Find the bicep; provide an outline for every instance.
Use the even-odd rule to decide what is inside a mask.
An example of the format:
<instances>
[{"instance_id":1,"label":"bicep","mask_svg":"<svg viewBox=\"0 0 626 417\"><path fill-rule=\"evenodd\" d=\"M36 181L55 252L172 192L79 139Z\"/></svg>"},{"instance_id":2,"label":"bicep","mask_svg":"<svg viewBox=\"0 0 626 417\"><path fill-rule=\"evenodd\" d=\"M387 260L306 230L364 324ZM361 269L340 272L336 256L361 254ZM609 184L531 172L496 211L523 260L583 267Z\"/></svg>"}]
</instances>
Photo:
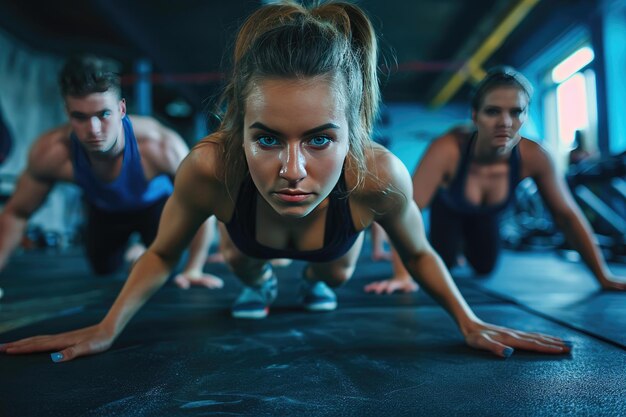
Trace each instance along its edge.
<instances>
[{"instance_id":1,"label":"bicep","mask_svg":"<svg viewBox=\"0 0 626 417\"><path fill-rule=\"evenodd\" d=\"M43 204L54 183L51 181L40 180L27 170L19 178L13 193L6 205L4 211L12 214L18 217L27 218Z\"/></svg>"},{"instance_id":2,"label":"bicep","mask_svg":"<svg viewBox=\"0 0 626 417\"><path fill-rule=\"evenodd\" d=\"M575 209L576 205L570 192L563 178L557 173L551 160L545 154L544 157L536 159L537 167L535 175L532 177L536 184L543 200L555 219L572 213Z\"/></svg>"},{"instance_id":3,"label":"bicep","mask_svg":"<svg viewBox=\"0 0 626 417\"><path fill-rule=\"evenodd\" d=\"M412 195L413 189L410 176L402 163L395 158L391 158L387 171L390 175L386 178L394 192L388 193L374 200L385 201L374 211L379 214L374 218L386 231L393 245L403 259L413 255L419 255L430 248L426 238L421 213Z\"/></svg>"},{"instance_id":4,"label":"bicep","mask_svg":"<svg viewBox=\"0 0 626 417\"><path fill-rule=\"evenodd\" d=\"M166 203L162 212L156 237L150 248L158 254L164 259L169 260L177 259L189 244L198 230L210 215L192 204L188 201L175 190Z\"/></svg>"},{"instance_id":5,"label":"bicep","mask_svg":"<svg viewBox=\"0 0 626 417\"><path fill-rule=\"evenodd\" d=\"M197 162L199 158L189 158L184 161L179 170L174 186L174 191L166 203L160 219L157 237L150 248L156 252L165 259L177 259L183 251L189 244L198 230L207 219L214 214L215 202L220 202L219 187L213 182L211 178L204 175Z\"/></svg>"},{"instance_id":6,"label":"bicep","mask_svg":"<svg viewBox=\"0 0 626 417\"><path fill-rule=\"evenodd\" d=\"M158 130L158 135L151 139L145 140L142 149L142 156L147 161L149 169L152 170L154 175L164 174L169 176L170 178L174 178L180 165L189 152L189 149L183 139L175 132L159 125Z\"/></svg>"},{"instance_id":7,"label":"bicep","mask_svg":"<svg viewBox=\"0 0 626 417\"><path fill-rule=\"evenodd\" d=\"M430 249L430 246L427 240L422 217L419 209L417 205L414 201L408 201L404 204L393 211L380 217L376 220L383 228L388 235L391 242L402 259L406 259L412 256L421 254Z\"/></svg>"},{"instance_id":8,"label":"bicep","mask_svg":"<svg viewBox=\"0 0 626 417\"><path fill-rule=\"evenodd\" d=\"M413 175L412 180L414 199L420 209L427 207L430 203L434 194L441 184L443 179L449 157L445 155L445 147L440 144L434 143L428 149L419 163Z\"/></svg>"},{"instance_id":9,"label":"bicep","mask_svg":"<svg viewBox=\"0 0 626 417\"><path fill-rule=\"evenodd\" d=\"M162 153L165 157L163 161L163 170L169 175L173 177L176 173L178 168L189 152L189 148L180 135L173 131L168 129L165 129L162 134Z\"/></svg>"}]
</instances>

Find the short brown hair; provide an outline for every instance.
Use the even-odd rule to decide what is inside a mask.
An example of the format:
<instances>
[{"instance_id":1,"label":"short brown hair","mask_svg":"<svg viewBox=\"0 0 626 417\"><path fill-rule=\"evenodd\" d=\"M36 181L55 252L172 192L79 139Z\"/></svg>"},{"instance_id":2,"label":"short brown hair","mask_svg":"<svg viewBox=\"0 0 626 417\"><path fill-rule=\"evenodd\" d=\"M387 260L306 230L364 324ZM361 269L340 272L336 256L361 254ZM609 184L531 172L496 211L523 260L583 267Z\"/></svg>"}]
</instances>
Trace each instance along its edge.
<instances>
[{"instance_id":1,"label":"short brown hair","mask_svg":"<svg viewBox=\"0 0 626 417\"><path fill-rule=\"evenodd\" d=\"M68 59L60 73L59 82L63 97L69 96L78 97L83 97L93 93L100 93L108 91L114 91L121 97L121 85L118 65L113 61L90 55L73 56Z\"/></svg>"}]
</instances>

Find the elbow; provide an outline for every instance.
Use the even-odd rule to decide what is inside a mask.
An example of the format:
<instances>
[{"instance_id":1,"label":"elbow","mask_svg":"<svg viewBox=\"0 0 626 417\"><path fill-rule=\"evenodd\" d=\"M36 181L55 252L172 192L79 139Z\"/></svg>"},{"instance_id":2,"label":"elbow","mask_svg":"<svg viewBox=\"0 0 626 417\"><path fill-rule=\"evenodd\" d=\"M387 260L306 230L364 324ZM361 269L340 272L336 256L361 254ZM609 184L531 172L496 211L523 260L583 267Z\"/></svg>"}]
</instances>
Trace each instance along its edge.
<instances>
[{"instance_id":1,"label":"elbow","mask_svg":"<svg viewBox=\"0 0 626 417\"><path fill-rule=\"evenodd\" d=\"M152 246L148 247L145 253L141 256L140 260L147 257L146 254L150 257L156 257L159 262L166 268L171 271L178 263L182 255L182 251L175 251L177 252L161 250L155 248L153 244Z\"/></svg>"},{"instance_id":2,"label":"elbow","mask_svg":"<svg viewBox=\"0 0 626 417\"><path fill-rule=\"evenodd\" d=\"M23 215L13 210L8 209L0 213L0 232L3 234L9 233L12 234L19 234L23 233L27 223L29 216L27 215Z\"/></svg>"},{"instance_id":3,"label":"elbow","mask_svg":"<svg viewBox=\"0 0 626 417\"><path fill-rule=\"evenodd\" d=\"M419 251L411 253L406 256L402 258L403 262L409 271L414 270L418 270L422 269L424 265L429 264L434 262L438 262L443 263L443 262L439 256L432 247L428 246Z\"/></svg>"}]
</instances>

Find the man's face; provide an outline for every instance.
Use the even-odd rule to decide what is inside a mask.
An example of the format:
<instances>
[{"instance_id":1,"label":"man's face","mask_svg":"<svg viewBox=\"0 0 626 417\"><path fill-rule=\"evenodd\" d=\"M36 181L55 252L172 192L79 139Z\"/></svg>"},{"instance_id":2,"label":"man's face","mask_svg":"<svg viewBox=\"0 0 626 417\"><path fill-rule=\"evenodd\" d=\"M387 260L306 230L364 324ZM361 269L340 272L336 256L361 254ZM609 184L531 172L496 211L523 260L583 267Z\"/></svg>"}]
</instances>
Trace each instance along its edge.
<instances>
[{"instance_id":1,"label":"man's face","mask_svg":"<svg viewBox=\"0 0 626 417\"><path fill-rule=\"evenodd\" d=\"M83 97L68 96L65 98L66 108L73 131L84 148L87 152L100 154L108 152L115 144L121 131L121 121L126 113L125 101L119 98L116 92L108 91L100 93L93 93Z\"/></svg>"}]
</instances>

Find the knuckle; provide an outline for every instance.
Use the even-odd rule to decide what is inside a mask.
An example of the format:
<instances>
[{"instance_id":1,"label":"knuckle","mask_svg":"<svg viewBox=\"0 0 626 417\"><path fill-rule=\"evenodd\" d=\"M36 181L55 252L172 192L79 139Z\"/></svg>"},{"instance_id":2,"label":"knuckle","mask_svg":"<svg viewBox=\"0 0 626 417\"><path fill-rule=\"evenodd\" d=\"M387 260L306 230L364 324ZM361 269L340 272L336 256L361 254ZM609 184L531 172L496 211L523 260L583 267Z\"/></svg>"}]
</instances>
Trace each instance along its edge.
<instances>
[{"instance_id":1,"label":"knuckle","mask_svg":"<svg viewBox=\"0 0 626 417\"><path fill-rule=\"evenodd\" d=\"M64 359L72 359L76 357L77 352L75 347L73 346L67 348L62 351Z\"/></svg>"}]
</instances>

